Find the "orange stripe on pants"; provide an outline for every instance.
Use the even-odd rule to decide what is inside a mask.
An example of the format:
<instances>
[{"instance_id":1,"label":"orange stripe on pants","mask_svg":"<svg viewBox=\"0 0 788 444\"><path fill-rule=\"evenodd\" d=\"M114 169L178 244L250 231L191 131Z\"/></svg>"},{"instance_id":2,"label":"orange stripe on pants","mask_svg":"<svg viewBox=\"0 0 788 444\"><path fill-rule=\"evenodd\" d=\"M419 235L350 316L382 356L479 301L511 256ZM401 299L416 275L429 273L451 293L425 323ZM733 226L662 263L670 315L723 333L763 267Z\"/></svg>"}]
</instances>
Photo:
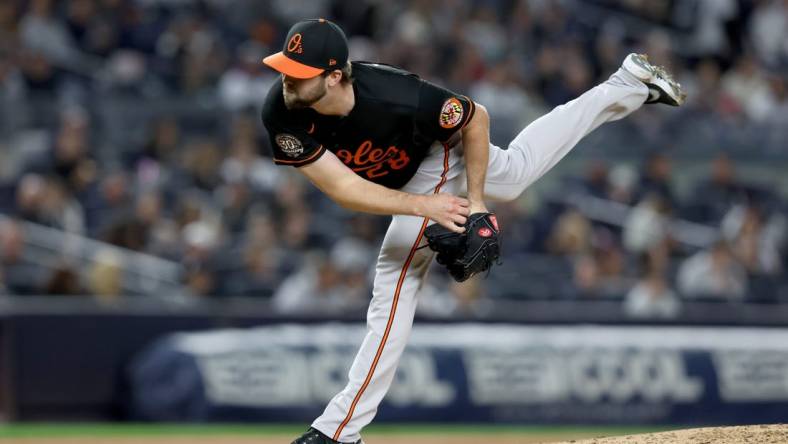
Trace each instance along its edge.
<instances>
[{"instance_id":1,"label":"orange stripe on pants","mask_svg":"<svg viewBox=\"0 0 788 444\"><path fill-rule=\"evenodd\" d=\"M386 327L374 359L363 384L354 398L352 403L346 416L334 434L332 439L338 441L342 431L351 419L356 406L371 380L384 349L395 317L398 302L403 283L410 265L420 243L429 220L425 217L419 232L400 273ZM439 193L440 189L446 181L446 177L449 167L449 149L448 145L444 144L444 166L440 181L434 190L434 194Z\"/></svg>"}]
</instances>

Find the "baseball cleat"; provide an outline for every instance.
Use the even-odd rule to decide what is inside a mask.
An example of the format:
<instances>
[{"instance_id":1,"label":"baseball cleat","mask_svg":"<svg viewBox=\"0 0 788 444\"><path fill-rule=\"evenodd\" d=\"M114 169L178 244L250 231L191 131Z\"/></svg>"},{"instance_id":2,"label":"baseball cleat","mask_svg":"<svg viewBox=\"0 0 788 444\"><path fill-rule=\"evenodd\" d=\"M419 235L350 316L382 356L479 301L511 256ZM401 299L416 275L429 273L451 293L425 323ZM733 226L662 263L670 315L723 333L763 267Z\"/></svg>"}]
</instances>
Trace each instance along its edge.
<instances>
[{"instance_id":1,"label":"baseball cleat","mask_svg":"<svg viewBox=\"0 0 788 444\"><path fill-rule=\"evenodd\" d=\"M338 441L333 440L327 436L317 430L313 428L309 428L302 436L294 440L291 444L345 444ZM346 443L349 444L365 444L360 440L353 443Z\"/></svg>"},{"instance_id":2,"label":"baseball cleat","mask_svg":"<svg viewBox=\"0 0 788 444\"><path fill-rule=\"evenodd\" d=\"M649 88L649 96L645 103L647 104L656 103L662 103L674 106L679 106L683 104L686 98L686 94L679 83L673 79L672 75L667 72L664 67L651 64L648 60L647 55L632 53L627 56L622 64L622 68L640 79Z\"/></svg>"}]
</instances>

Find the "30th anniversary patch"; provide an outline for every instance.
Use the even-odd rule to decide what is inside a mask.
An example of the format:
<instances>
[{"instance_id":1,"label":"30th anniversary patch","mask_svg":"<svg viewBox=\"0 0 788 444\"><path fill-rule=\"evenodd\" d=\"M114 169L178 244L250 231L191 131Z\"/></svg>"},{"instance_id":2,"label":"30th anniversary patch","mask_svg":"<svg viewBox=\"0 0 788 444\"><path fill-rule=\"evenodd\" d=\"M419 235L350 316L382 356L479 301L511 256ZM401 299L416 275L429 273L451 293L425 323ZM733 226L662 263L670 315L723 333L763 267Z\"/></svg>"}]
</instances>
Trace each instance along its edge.
<instances>
[{"instance_id":1,"label":"30th anniversary patch","mask_svg":"<svg viewBox=\"0 0 788 444\"><path fill-rule=\"evenodd\" d=\"M304 148L300 140L294 136L289 134L278 134L275 138L276 143L285 154L290 157L297 157L304 152Z\"/></svg>"}]
</instances>

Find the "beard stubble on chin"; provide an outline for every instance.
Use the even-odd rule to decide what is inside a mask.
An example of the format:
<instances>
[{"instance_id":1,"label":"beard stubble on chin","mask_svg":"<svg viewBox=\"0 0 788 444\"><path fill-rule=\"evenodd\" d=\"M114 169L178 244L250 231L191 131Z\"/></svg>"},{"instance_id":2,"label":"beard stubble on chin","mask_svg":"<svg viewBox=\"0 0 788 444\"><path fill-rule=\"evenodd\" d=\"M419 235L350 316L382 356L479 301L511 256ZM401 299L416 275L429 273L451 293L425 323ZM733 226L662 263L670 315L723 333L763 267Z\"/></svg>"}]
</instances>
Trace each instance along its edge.
<instances>
[{"instance_id":1,"label":"beard stubble on chin","mask_svg":"<svg viewBox=\"0 0 788 444\"><path fill-rule=\"evenodd\" d=\"M283 89L283 93L285 105L289 110L297 109L301 109L309 107L321 99L326 95L327 91L324 83L320 82L311 89L299 96L296 92L288 93L286 85Z\"/></svg>"}]
</instances>

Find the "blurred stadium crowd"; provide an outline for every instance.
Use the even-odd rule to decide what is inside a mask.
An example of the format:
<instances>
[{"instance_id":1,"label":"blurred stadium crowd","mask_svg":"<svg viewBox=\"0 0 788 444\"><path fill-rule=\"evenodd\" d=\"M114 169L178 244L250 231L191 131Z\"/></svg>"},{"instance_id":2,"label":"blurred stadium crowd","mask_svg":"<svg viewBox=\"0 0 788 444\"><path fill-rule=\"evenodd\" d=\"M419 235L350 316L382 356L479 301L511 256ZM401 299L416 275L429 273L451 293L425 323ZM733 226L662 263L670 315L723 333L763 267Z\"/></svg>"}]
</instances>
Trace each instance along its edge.
<instances>
[{"instance_id":1,"label":"blurred stadium crowd","mask_svg":"<svg viewBox=\"0 0 788 444\"><path fill-rule=\"evenodd\" d=\"M270 85L278 79L259 62L280 47L289 25L302 18L324 16L338 21L350 38L352 59L391 62L470 96L490 109L493 141L503 146L531 120L593 86L616 69L627 52L643 51L675 72L690 92L690 103L681 110L644 109L625 122L604 128L603 147L590 148L584 174L568 174L554 190L496 207L505 232L505 263L488 279L455 286L434 268L423 310L447 314L472 309L497 298L621 298L632 316L676 316L684 299L788 301L785 269L786 200L777 187L744 178L737 170L742 161L765 159L785 166L788 131L788 0L701 0L469 1L231 0L5 0L0 3L0 209L0 292L7 294L94 294L106 296L146 292L129 287L129 251L157 256L178 265L177 288L182 295L271 297L280 311L364 306L369 297L370 271L388 219L348 213L327 200L291 170L272 165L266 132L259 121L259 107ZM702 158L709 164L679 194L675 181L685 160ZM78 255L69 248L70 234L102 241ZM41 226L62 230L62 246L32 228ZM56 255L35 255L36 248L53 241Z\"/></svg>"}]
</instances>

